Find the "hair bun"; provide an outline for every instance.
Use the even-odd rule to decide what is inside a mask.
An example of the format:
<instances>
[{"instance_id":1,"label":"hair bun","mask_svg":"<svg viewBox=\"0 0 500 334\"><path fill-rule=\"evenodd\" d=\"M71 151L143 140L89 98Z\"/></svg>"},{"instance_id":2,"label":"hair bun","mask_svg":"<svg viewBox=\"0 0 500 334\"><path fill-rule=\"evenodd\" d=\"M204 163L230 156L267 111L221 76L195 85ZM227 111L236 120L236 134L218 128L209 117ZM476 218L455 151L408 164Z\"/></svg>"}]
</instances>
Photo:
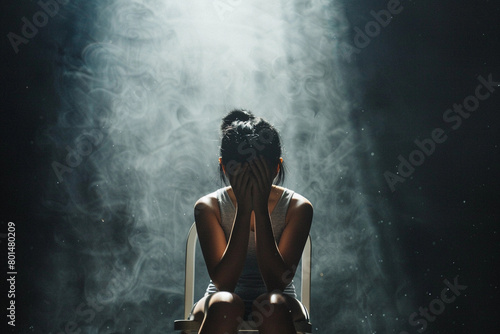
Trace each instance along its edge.
<instances>
[{"instance_id":1,"label":"hair bun","mask_svg":"<svg viewBox=\"0 0 500 334\"><path fill-rule=\"evenodd\" d=\"M231 126L233 122L238 121L244 122L255 119L255 116L249 111L241 109L237 109L230 112L224 117L222 121L221 130L222 132L226 129Z\"/></svg>"}]
</instances>

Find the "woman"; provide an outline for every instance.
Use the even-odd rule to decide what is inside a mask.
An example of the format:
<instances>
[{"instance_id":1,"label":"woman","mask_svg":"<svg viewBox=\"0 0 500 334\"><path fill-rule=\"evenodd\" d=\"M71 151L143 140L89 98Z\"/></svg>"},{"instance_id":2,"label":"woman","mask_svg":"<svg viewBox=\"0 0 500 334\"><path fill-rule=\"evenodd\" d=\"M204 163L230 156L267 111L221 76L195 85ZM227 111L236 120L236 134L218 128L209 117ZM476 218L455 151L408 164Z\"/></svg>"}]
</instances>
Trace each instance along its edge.
<instances>
[{"instance_id":1,"label":"woman","mask_svg":"<svg viewBox=\"0 0 500 334\"><path fill-rule=\"evenodd\" d=\"M295 289L292 280L309 233L313 214L312 205L306 198L288 189L274 185L272 181L283 182L284 172L279 135L275 128L263 119L254 117L251 112L233 109L223 120L221 128L222 135L221 150L219 161L221 177L225 183L229 178L230 186L218 190L199 199L195 205L195 220L201 247L211 281L203 298L194 305L190 318L203 322L198 333L207 334L236 333L243 320L253 320L261 333L283 334L296 333L293 322L308 318L307 311L296 298Z\"/></svg>"}]
</instances>

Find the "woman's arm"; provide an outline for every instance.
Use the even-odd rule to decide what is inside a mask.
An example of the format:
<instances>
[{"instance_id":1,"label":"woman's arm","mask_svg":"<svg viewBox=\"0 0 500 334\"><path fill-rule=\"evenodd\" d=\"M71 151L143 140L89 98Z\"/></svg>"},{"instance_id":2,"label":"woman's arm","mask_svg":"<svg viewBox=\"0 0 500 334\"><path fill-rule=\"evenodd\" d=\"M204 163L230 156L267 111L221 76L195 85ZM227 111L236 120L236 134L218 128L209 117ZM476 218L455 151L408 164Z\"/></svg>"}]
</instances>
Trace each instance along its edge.
<instances>
[{"instance_id":1,"label":"woman's arm","mask_svg":"<svg viewBox=\"0 0 500 334\"><path fill-rule=\"evenodd\" d=\"M233 191L237 197L237 212L235 216L229 240L226 242L225 234L215 213L218 206L217 199L206 196L200 199L195 205L195 220L200 244L204 257L209 275L218 290L233 292L244 266L247 252L250 231L251 203L251 187L248 174L244 173L238 173L230 179L233 186Z\"/></svg>"},{"instance_id":2,"label":"woman's arm","mask_svg":"<svg viewBox=\"0 0 500 334\"><path fill-rule=\"evenodd\" d=\"M213 211L211 204L206 203L207 199L200 199L195 206L195 218L200 244L210 278L219 291L226 291L233 292L243 268L247 252L250 229L250 212L244 212L238 210L233 223L233 227L228 242L226 242L225 234L220 224Z\"/></svg>"},{"instance_id":3,"label":"woman's arm","mask_svg":"<svg viewBox=\"0 0 500 334\"><path fill-rule=\"evenodd\" d=\"M300 195L296 194L290 203L287 214L287 222L280 239L279 245L277 245L275 239L268 210L268 201L270 190L272 187L272 176L269 172L265 161L256 159L254 164L251 165L254 176L254 184L252 192L252 197L255 216L255 230L256 253L260 271L268 292L276 290L283 291L293 278L299 262L303 249L308 237L313 215L313 208L310 202Z\"/></svg>"},{"instance_id":4,"label":"woman's arm","mask_svg":"<svg viewBox=\"0 0 500 334\"><path fill-rule=\"evenodd\" d=\"M283 291L293 278L302 254L302 252L308 237L313 215L313 208L310 202L306 199L300 196L302 198L293 200L288 210L290 217L280 239L279 245L276 244L268 211L259 210L255 212L255 217L256 231L255 235L256 241L256 252L261 274L266 285L268 292L276 290Z\"/></svg>"}]
</instances>

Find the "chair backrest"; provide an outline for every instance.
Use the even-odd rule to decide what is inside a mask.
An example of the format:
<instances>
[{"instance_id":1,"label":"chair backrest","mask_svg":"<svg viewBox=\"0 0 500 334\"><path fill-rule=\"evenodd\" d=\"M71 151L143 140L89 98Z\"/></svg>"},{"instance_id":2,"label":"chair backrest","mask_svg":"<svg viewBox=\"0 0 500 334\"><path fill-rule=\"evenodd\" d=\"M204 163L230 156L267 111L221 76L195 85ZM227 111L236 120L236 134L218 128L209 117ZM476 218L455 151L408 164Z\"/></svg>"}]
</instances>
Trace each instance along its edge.
<instances>
[{"instance_id":1,"label":"chair backrest","mask_svg":"<svg viewBox=\"0 0 500 334\"><path fill-rule=\"evenodd\" d=\"M189 231L186 246L185 277L185 289L184 312L184 318L187 319L191 311L194 301L194 291L195 269L195 259L197 235L196 225L194 222ZM302 261L301 278L302 282L301 285L300 300L310 313L310 296L311 274L311 262L312 248L310 235L308 237L302 254L301 263Z\"/></svg>"}]
</instances>

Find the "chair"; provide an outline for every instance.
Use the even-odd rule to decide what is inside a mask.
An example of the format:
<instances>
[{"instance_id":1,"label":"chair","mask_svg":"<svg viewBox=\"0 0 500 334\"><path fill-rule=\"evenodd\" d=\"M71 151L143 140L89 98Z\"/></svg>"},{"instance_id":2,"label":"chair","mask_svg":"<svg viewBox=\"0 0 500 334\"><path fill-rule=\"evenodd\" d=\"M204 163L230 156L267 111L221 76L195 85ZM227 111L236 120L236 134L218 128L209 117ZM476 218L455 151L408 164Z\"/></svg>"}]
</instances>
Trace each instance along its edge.
<instances>
[{"instance_id":1,"label":"chair","mask_svg":"<svg viewBox=\"0 0 500 334\"><path fill-rule=\"evenodd\" d=\"M174 329L182 331L183 334L197 333L202 322L191 320L187 320L190 314L194 301L195 258L196 248L197 232L195 222L191 227L188 235L186 247L185 276L184 311L184 320L174 320ZM301 301L308 311L310 310L311 259L311 239L309 235L301 258L302 263L301 276L302 280L300 293ZM311 333L312 325L308 320L295 322L296 333L307 334ZM255 323L246 320L240 327L239 333L258 333Z\"/></svg>"}]
</instances>

